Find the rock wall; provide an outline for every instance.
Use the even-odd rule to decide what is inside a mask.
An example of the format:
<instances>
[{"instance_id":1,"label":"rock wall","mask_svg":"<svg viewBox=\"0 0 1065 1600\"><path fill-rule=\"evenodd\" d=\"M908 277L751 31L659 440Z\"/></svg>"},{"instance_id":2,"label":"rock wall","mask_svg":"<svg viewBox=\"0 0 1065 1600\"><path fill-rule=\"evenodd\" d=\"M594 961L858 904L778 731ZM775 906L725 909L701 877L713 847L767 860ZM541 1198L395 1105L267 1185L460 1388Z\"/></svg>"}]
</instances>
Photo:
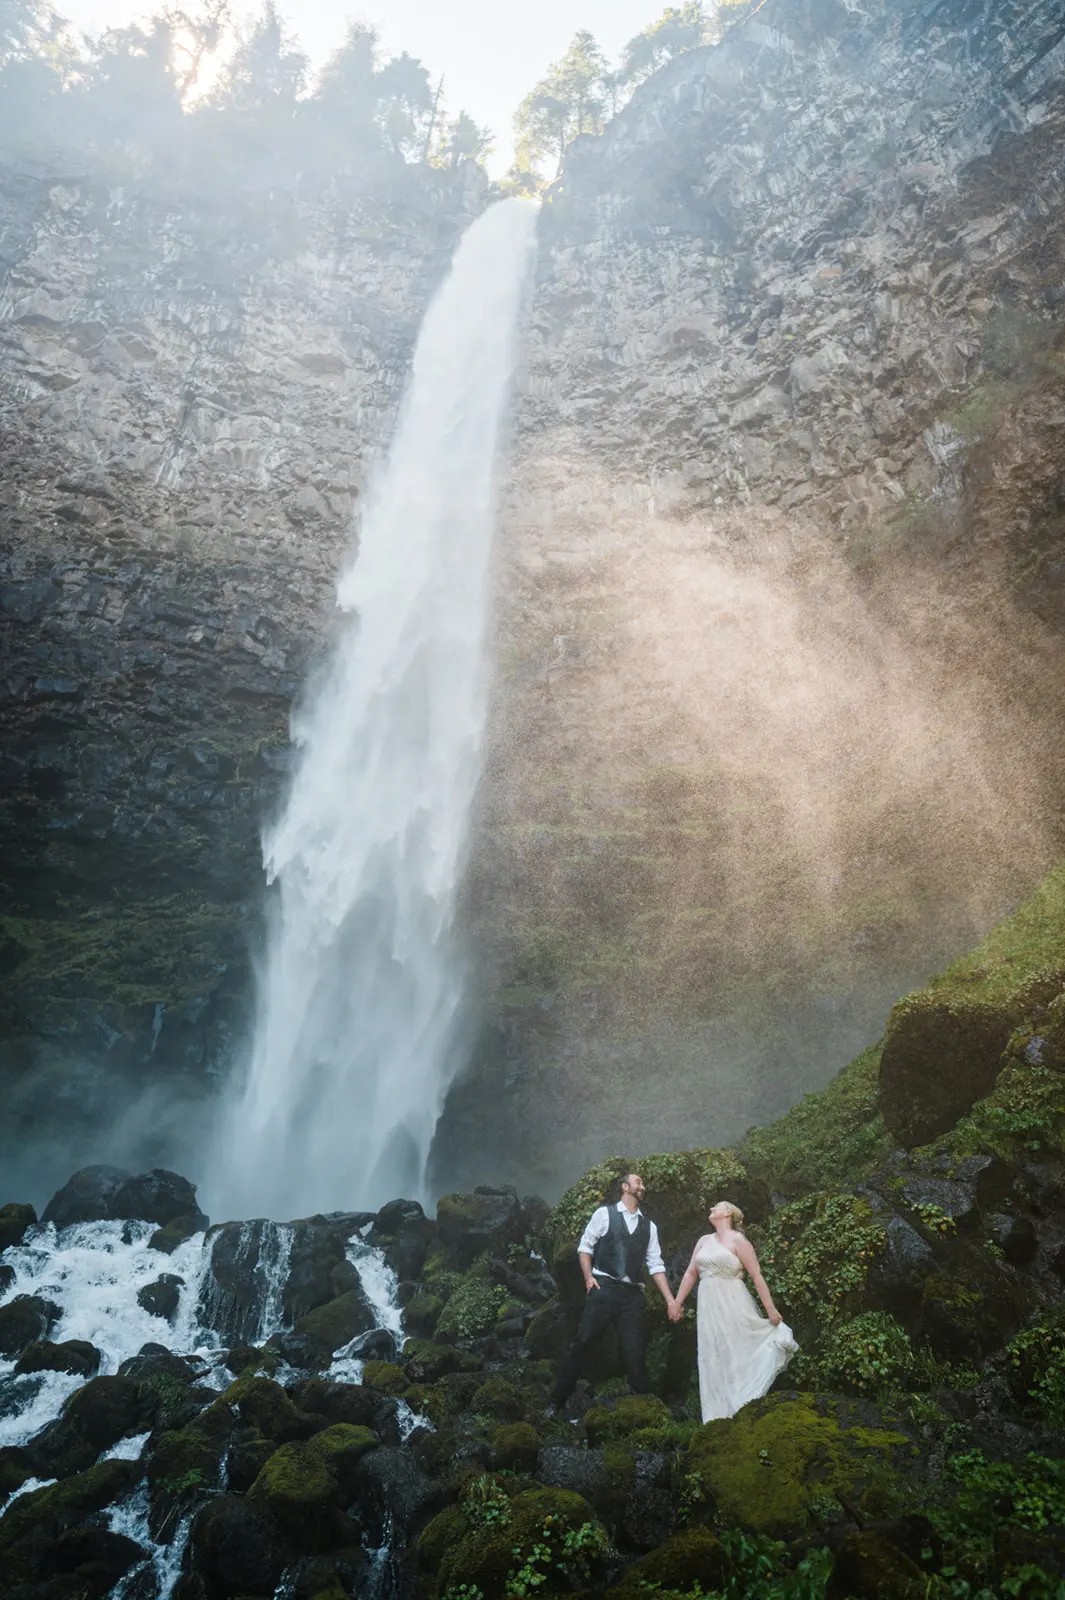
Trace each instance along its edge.
<instances>
[{"instance_id":1,"label":"rock wall","mask_svg":"<svg viewBox=\"0 0 1065 1600\"><path fill-rule=\"evenodd\" d=\"M535 1166L548 1146L565 1173L610 1146L732 1139L826 1077L882 1025L893 997L990 925L1061 850L1058 714L1062 686L1065 261L1065 30L1058 5L769 3L718 45L680 57L650 80L600 139L577 141L547 207L509 519L497 714L475 906L498 971L489 999L483 1070L508 1082L516 1143L549 1193L558 1171ZM476 1079L445 1143L472 1151L462 1182L493 1159L476 1141Z\"/></svg>"},{"instance_id":2,"label":"rock wall","mask_svg":"<svg viewBox=\"0 0 1065 1600\"><path fill-rule=\"evenodd\" d=\"M55 1140L83 1150L86 1124L111 1123L126 1154L158 1153L186 1109L157 1103L123 1127L131 1083L162 1085L191 1103L230 1065L246 1012L250 956L262 914L258 832L289 762L287 715L330 611L333 585L368 467L388 437L422 312L462 229L483 203L483 177L472 169L427 180L392 207L343 192L205 192L198 205L148 175L120 188L86 176L2 177L0 224L6 266L0 312L3 452L4 771L3 1078L12 1136L60 1121Z\"/></svg>"}]
</instances>

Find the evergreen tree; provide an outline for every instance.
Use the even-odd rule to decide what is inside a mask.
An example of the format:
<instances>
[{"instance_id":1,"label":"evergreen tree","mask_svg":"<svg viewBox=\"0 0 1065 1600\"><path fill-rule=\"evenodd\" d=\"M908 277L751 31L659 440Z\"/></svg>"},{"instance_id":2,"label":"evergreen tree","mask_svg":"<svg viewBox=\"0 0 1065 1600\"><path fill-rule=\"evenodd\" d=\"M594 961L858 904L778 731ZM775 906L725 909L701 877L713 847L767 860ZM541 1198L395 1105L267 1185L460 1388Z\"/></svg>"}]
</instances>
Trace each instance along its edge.
<instances>
[{"instance_id":1,"label":"evergreen tree","mask_svg":"<svg viewBox=\"0 0 1065 1600\"><path fill-rule=\"evenodd\" d=\"M641 82L669 60L682 53L708 41L712 31L712 25L706 14L703 0L686 0L681 6L669 6L657 20L628 42L624 49L619 74L623 82L633 85Z\"/></svg>"},{"instance_id":2,"label":"evergreen tree","mask_svg":"<svg viewBox=\"0 0 1065 1600\"><path fill-rule=\"evenodd\" d=\"M483 161L491 152L494 142L491 130L476 123L465 110L461 110L455 118L445 123L436 158L438 164L452 168L457 167L462 160Z\"/></svg>"},{"instance_id":3,"label":"evergreen tree","mask_svg":"<svg viewBox=\"0 0 1065 1600\"><path fill-rule=\"evenodd\" d=\"M273 121L289 120L294 116L297 101L305 85L307 66L306 57L291 45L273 0L266 0L262 13L249 34L235 50L213 101L216 105L225 106L256 117L261 116Z\"/></svg>"},{"instance_id":4,"label":"evergreen tree","mask_svg":"<svg viewBox=\"0 0 1065 1600\"><path fill-rule=\"evenodd\" d=\"M607 97L604 79L607 72L605 60L593 36L588 31L580 31L574 37L565 55L549 67L547 74L524 99L515 118L517 172L533 173L552 168L555 176L560 172L566 147L572 139L583 133L596 133L602 130Z\"/></svg>"}]
</instances>

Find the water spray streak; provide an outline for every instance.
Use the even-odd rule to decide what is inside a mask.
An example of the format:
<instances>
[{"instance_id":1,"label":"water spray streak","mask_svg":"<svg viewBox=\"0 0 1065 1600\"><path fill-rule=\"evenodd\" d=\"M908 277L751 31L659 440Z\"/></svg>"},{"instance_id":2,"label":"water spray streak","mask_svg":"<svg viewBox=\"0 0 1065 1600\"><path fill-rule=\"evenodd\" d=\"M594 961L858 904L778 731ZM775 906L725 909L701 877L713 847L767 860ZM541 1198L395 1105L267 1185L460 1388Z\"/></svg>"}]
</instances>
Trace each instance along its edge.
<instances>
[{"instance_id":1,"label":"water spray streak","mask_svg":"<svg viewBox=\"0 0 1065 1600\"><path fill-rule=\"evenodd\" d=\"M409 388L387 465L368 494L356 560L340 583L338 598L346 617L330 665L293 729L301 759L284 814L265 842L266 873L279 889L246 1083L227 1117L212 1190L231 1215L292 1214L357 1202L368 1206L420 1189L432 1134L454 1064L456 1021L463 985L453 926L474 791L479 775L486 694L485 643L496 458L510 390L518 320L537 214L526 201L505 201L489 210L467 232L422 325Z\"/></svg>"}]
</instances>

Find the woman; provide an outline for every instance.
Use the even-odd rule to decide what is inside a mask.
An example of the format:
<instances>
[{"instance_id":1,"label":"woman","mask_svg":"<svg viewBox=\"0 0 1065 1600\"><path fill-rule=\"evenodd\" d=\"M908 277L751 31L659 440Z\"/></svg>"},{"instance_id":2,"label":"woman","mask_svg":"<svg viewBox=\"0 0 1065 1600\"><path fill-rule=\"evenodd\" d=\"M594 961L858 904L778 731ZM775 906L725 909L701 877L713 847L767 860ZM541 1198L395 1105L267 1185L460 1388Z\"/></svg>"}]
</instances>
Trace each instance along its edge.
<instances>
[{"instance_id":1,"label":"woman","mask_svg":"<svg viewBox=\"0 0 1065 1600\"><path fill-rule=\"evenodd\" d=\"M776 1309L760 1269L754 1249L742 1231L743 1213L735 1204L721 1200L708 1213L714 1232L703 1236L696 1245L669 1316L676 1322L683 1316L683 1304L698 1280L697 1321L699 1387L703 1422L729 1417L750 1401L764 1395L798 1348L791 1332ZM747 1271L767 1316L761 1317L742 1278Z\"/></svg>"}]
</instances>

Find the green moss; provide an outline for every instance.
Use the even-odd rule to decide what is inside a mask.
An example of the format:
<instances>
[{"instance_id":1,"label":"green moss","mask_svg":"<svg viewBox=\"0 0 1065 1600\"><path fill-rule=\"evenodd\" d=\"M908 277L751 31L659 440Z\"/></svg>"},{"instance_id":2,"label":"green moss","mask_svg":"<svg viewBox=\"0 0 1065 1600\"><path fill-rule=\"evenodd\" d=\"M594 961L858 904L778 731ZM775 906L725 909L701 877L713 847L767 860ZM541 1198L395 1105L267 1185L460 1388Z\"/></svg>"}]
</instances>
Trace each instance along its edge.
<instances>
[{"instance_id":1,"label":"green moss","mask_svg":"<svg viewBox=\"0 0 1065 1600\"><path fill-rule=\"evenodd\" d=\"M451 1345L438 1344L424 1340L411 1339L404 1345L403 1354L404 1367L412 1381L430 1384L452 1374L477 1372L483 1365L481 1358L473 1353Z\"/></svg>"},{"instance_id":2,"label":"green moss","mask_svg":"<svg viewBox=\"0 0 1065 1600\"><path fill-rule=\"evenodd\" d=\"M140 1477L140 1465L134 1462L107 1460L83 1472L20 1497L0 1519L0 1551L6 1551L26 1537L55 1535L65 1527L74 1526L125 1496Z\"/></svg>"},{"instance_id":3,"label":"green moss","mask_svg":"<svg viewBox=\"0 0 1065 1600\"><path fill-rule=\"evenodd\" d=\"M608 1591L608 1600L648 1600L651 1594L707 1594L724 1585L729 1575L730 1564L726 1551L717 1535L703 1526L681 1531L630 1566L619 1585Z\"/></svg>"},{"instance_id":4,"label":"green moss","mask_svg":"<svg viewBox=\"0 0 1065 1600\"><path fill-rule=\"evenodd\" d=\"M179 1430L164 1432L153 1445L147 1466L147 1476L153 1492L166 1496L175 1492L175 1485L189 1483L194 1474L198 1481L208 1485L216 1483L221 1459L229 1438L234 1421L226 1405L216 1401L194 1421Z\"/></svg>"},{"instance_id":5,"label":"green moss","mask_svg":"<svg viewBox=\"0 0 1065 1600\"><path fill-rule=\"evenodd\" d=\"M314 1309L295 1321L293 1332L311 1342L322 1357L327 1357L365 1330L365 1302L360 1291L352 1290Z\"/></svg>"},{"instance_id":6,"label":"green moss","mask_svg":"<svg viewBox=\"0 0 1065 1600\"><path fill-rule=\"evenodd\" d=\"M1060 990L1065 979L1065 862L1049 873L1033 894L1013 915L999 923L976 948L955 962L927 986L927 992L948 997L961 994L997 1005L1026 1006L1044 996L1049 999Z\"/></svg>"},{"instance_id":7,"label":"green moss","mask_svg":"<svg viewBox=\"0 0 1065 1600\"><path fill-rule=\"evenodd\" d=\"M585 1423L589 1444L595 1447L609 1441L622 1440L640 1432L653 1432L670 1424L672 1420L668 1409L660 1399L651 1395L628 1395L619 1399L610 1407L593 1407L585 1414Z\"/></svg>"},{"instance_id":8,"label":"green moss","mask_svg":"<svg viewBox=\"0 0 1065 1600\"><path fill-rule=\"evenodd\" d=\"M863 1492L874 1484L892 1486L902 1468L911 1463L918 1452L908 1437L885 1418L881 1426L869 1426L855 1403L804 1396L771 1396L743 1408L734 1418L704 1425L677 1466L681 1479L694 1473L705 1483L720 1515L749 1531L782 1537L802 1533L820 1500L827 1496L841 1496L850 1504L860 1504Z\"/></svg>"},{"instance_id":9,"label":"green moss","mask_svg":"<svg viewBox=\"0 0 1065 1600\"><path fill-rule=\"evenodd\" d=\"M338 1492L337 1479L324 1455L314 1448L312 1443L291 1443L282 1446L271 1455L248 1491L250 1498L265 1501L279 1511L297 1512L303 1509L317 1508L334 1503Z\"/></svg>"},{"instance_id":10,"label":"green moss","mask_svg":"<svg viewBox=\"0 0 1065 1600\"><path fill-rule=\"evenodd\" d=\"M438 1323L444 1304L443 1297L429 1293L423 1293L415 1296L404 1308L404 1322L406 1327L412 1334L426 1337L432 1334Z\"/></svg>"},{"instance_id":11,"label":"green moss","mask_svg":"<svg viewBox=\"0 0 1065 1600\"><path fill-rule=\"evenodd\" d=\"M776 1302L786 1317L793 1318L801 1328L821 1332L839 1320L858 1314L869 1269L884 1247L886 1237L882 1226L874 1219L868 1201L857 1195L821 1193L787 1204L774 1213L759 1247L760 1262Z\"/></svg>"},{"instance_id":12,"label":"green moss","mask_svg":"<svg viewBox=\"0 0 1065 1600\"><path fill-rule=\"evenodd\" d=\"M843 1069L824 1091L807 1096L774 1124L749 1132L736 1151L750 1172L779 1192L800 1194L841 1183L858 1183L884 1159L893 1146L877 1107L880 1053L879 1044L865 1051Z\"/></svg>"},{"instance_id":13,"label":"green moss","mask_svg":"<svg viewBox=\"0 0 1065 1600\"><path fill-rule=\"evenodd\" d=\"M883 1312L869 1311L834 1326L818 1356L815 1368L816 1381L821 1388L841 1388L876 1397L883 1397L903 1389L912 1377L915 1363L913 1349L908 1333L891 1317Z\"/></svg>"},{"instance_id":14,"label":"green moss","mask_svg":"<svg viewBox=\"0 0 1065 1600\"><path fill-rule=\"evenodd\" d=\"M441 1597L452 1585L475 1585L487 1600L502 1600L506 1594L550 1593L543 1580L524 1590L516 1577L538 1545L561 1553L567 1535L573 1540L584 1528L596 1529L605 1543L605 1532L599 1528L585 1499L562 1489L538 1488L517 1493L510 1501L508 1518L485 1525L472 1519L468 1510L450 1509L431 1521L419 1541L420 1567L436 1578L430 1594Z\"/></svg>"},{"instance_id":15,"label":"green moss","mask_svg":"<svg viewBox=\"0 0 1065 1600\"><path fill-rule=\"evenodd\" d=\"M532 1470L535 1466L540 1448L540 1436L528 1422L504 1422L489 1430L489 1442L492 1448L494 1465L503 1469Z\"/></svg>"},{"instance_id":16,"label":"green moss","mask_svg":"<svg viewBox=\"0 0 1065 1600\"><path fill-rule=\"evenodd\" d=\"M296 1407L283 1388L274 1381L250 1371L238 1378L225 1390L220 1398L224 1405L237 1408L242 1420L252 1426L266 1439L278 1442L286 1442L308 1431L308 1420Z\"/></svg>"},{"instance_id":17,"label":"green moss","mask_svg":"<svg viewBox=\"0 0 1065 1600\"><path fill-rule=\"evenodd\" d=\"M437 1323L437 1333L449 1339L464 1341L488 1334L494 1327L498 1313L507 1297L503 1286L480 1276L470 1275L462 1279L447 1301Z\"/></svg>"},{"instance_id":18,"label":"green moss","mask_svg":"<svg viewBox=\"0 0 1065 1600\"><path fill-rule=\"evenodd\" d=\"M492 1376L477 1388L471 1400L471 1407L474 1412L483 1413L497 1419L517 1421L528 1420L529 1398L517 1385L499 1376Z\"/></svg>"},{"instance_id":19,"label":"green moss","mask_svg":"<svg viewBox=\"0 0 1065 1600\"><path fill-rule=\"evenodd\" d=\"M391 1395L401 1395L410 1387L410 1380L404 1370L396 1364L378 1360L369 1360L364 1363L362 1377L362 1381L366 1386Z\"/></svg>"}]
</instances>

